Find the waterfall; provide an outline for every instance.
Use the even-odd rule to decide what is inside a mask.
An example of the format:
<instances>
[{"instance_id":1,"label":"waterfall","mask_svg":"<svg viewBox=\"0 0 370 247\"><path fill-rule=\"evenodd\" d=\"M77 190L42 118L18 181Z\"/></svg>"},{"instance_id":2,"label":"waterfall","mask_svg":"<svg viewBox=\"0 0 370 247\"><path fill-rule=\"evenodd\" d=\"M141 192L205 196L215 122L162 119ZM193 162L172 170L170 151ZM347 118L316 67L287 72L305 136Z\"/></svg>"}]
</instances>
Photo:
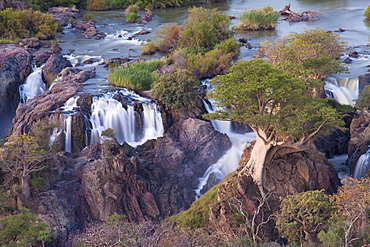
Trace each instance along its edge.
<instances>
[{"instance_id":1,"label":"waterfall","mask_svg":"<svg viewBox=\"0 0 370 247\"><path fill-rule=\"evenodd\" d=\"M77 106L77 102L78 96L74 96L66 101L65 105L62 107L63 113L62 112L63 120L63 130L65 134L65 151L68 152L72 152L72 137L73 139L72 130L72 116L74 112L75 114L75 109Z\"/></svg>"},{"instance_id":2,"label":"waterfall","mask_svg":"<svg viewBox=\"0 0 370 247\"><path fill-rule=\"evenodd\" d=\"M44 93L46 89L45 84L42 79L42 67L34 67L32 73L26 78L25 83L20 86L19 89L20 97L22 102L26 102L31 99L40 94Z\"/></svg>"},{"instance_id":3,"label":"waterfall","mask_svg":"<svg viewBox=\"0 0 370 247\"><path fill-rule=\"evenodd\" d=\"M212 176L212 186L219 182L228 174L236 170L239 165L239 162L244 149L251 141L255 140L255 136L254 132L249 132L242 134L234 133L232 130L232 123L229 121L212 120L211 123L214 128L219 132L227 134L232 144L231 148L214 164L209 167L204 174L203 177L199 178L199 182L198 186L195 190L197 197L200 197L204 188L206 188L208 183ZM211 102L213 101L207 102L203 101L203 102L208 113L214 112Z\"/></svg>"},{"instance_id":4,"label":"waterfall","mask_svg":"<svg viewBox=\"0 0 370 247\"><path fill-rule=\"evenodd\" d=\"M370 169L370 148L365 154L361 155L358 161L357 161L353 176L353 178L358 179L358 180L366 176L368 173Z\"/></svg>"},{"instance_id":5,"label":"waterfall","mask_svg":"<svg viewBox=\"0 0 370 247\"><path fill-rule=\"evenodd\" d=\"M91 143L99 142L101 136L101 132L111 127L115 131L117 140L121 144L125 142L135 147L150 139L154 139L163 135L164 131L161 114L156 103L146 100L142 101L143 110L141 114L140 114L134 110L134 106L129 104L125 107L117 100L113 98L113 94L109 93L100 96L95 96L93 99L93 103L91 107L91 116L90 121L92 125L91 136Z\"/></svg>"},{"instance_id":6,"label":"waterfall","mask_svg":"<svg viewBox=\"0 0 370 247\"><path fill-rule=\"evenodd\" d=\"M348 78L340 79L336 79L332 77L328 77L326 81L325 86L324 86L326 91L329 92L329 97L332 97L342 104L352 105L354 104L354 100L358 98L359 92L359 83L358 79L352 79Z\"/></svg>"}]
</instances>

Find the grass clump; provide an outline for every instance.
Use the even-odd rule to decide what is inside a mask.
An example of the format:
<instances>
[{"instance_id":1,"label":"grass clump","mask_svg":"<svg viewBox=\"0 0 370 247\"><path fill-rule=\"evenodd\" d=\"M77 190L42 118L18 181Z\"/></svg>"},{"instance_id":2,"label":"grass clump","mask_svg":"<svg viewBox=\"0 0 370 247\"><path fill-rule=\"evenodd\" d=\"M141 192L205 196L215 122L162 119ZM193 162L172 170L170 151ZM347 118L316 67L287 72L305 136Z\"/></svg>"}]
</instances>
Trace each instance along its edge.
<instances>
[{"instance_id":1,"label":"grass clump","mask_svg":"<svg viewBox=\"0 0 370 247\"><path fill-rule=\"evenodd\" d=\"M126 22L129 23L135 23L138 17L138 14L133 12L126 14Z\"/></svg>"},{"instance_id":2,"label":"grass clump","mask_svg":"<svg viewBox=\"0 0 370 247\"><path fill-rule=\"evenodd\" d=\"M137 14L140 8L136 5L131 5L127 7L125 11L126 14L131 13L135 13Z\"/></svg>"},{"instance_id":3,"label":"grass clump","mask_svg":"<svg viewBox=\"0 0 370 247\"><path fill-rule=\"evenodd\" d=\"M364 13L364 17L365 16L367 20L370 20L370 5L368 5Z\"/></svg>"},{"instance_id":4,"label":"grass clump","mask_svg":"<svg viewBox=\"0 0 370 247\"><path fill-rule=\"evenodd\" d=\"M165 60L151 60L153 61L148 61L132 64L127 67L123 68L122 67L118 68L113 68L109 73L108 78L111 84L122 87L138 91L143 91L151 89L152 85L158 78L158 74L153 72L166 64L168 62Z\"/></svg>"},{"instance_id":5,"label":"grass clump","mask_svg":"<svg viewBox=\"0 0 370 247\"><path fill-rule=\"evenodd\" d=\"M264 30L273 29L276 27L278 20L280 16L277 12L273 10L271 6L270 6L265 7L260 9L257 9L247 10L240 14L238 23L234 28L234 29L243 30Z\"/></svg>"},{"instance_id":6,"label":"grass clump","mask_svg":"<svg viewBox=\"0 0 370 247\"><path fill-rule=\"evenodd\" d=\"M174 109L179 110L189 110L196 105L195 103L195 99L198 95L197 89L200 85L200 82L187 71L185 70L180 70L162 75L155 84L151 93L152 95L167 106Z\"/></svg>"},{"instance_id":7,"label":"grass clump","mask_svg":"<svg viewBox=\"0 0 370 247\"><path fill-rule=\"evenodd\" d=\"M40 39L52 39L56 33L57 25L54 21L54 18L49 14L43 14L39 11L33 11L32 9L22 10L14 10L8 8L0 12L0 37L11 40L28 38L32 37L36 37Z\"/></svg>"},{"instance_id":8,"label":"grass clump","mask_svg":"<svg viewBox=\"0 0 370 247\"><path fill-rule=\"evenodd\" d=\"M193 202L189 209L171 217L170 219L179 223L179 226L182 227L201 228L207 225L209 218L208 214L212 205L217 202L217 194L218 186L214 186L197 200Z\"/></svg>"}]
</instances>

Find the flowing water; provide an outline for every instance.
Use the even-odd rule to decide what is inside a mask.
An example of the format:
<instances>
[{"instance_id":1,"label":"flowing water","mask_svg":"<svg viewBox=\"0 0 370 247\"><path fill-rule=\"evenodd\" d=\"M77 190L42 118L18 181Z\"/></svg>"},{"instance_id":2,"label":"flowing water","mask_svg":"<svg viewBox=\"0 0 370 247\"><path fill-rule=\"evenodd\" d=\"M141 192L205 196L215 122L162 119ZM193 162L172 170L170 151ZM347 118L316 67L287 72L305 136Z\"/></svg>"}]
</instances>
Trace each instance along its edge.
<instances>
[{"instance_id":1,"label":"flowing water","mask_svg":"<svg viewBox=\"0 0 370 247\"><path fill-rule=\"evenodd\" d=\"M368 173L370 169L370 148L365 154L361 155L358 161L357 161L353 176L356 179L360 179L366 176Z\"/></svg>"},{"instance_id":2,"label":"flowing water","mask_svg":"<svg viewBox=\"0 0 370 247\"><path fill-rule=\"evenodd\" d=\"M34 67L32 73L26 78L25 83L20 86L19 90L21 101L22 102L24 103L38 95L43 93L46 89L46 86L42 78L42 67Z\"/></svg>"}]
</instances>

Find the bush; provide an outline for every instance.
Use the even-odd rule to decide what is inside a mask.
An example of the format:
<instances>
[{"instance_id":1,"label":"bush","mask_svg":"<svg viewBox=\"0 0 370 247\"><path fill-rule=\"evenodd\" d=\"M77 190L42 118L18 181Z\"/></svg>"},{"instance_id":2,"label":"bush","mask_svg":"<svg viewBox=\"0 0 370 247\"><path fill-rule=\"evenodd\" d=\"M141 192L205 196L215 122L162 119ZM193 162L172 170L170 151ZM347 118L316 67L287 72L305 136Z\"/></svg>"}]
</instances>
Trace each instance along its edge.
<instances>
[{"instance_id":1,"label":"bush","mask_svg":"<svg viewBox=\"0 0 370 247\"><path fill-rule=\"evenodd\" d=\"M93 18L92 14L88 13L86 15L85 13L83 17L84 21L91 21ZM70 21L72 24L74 20L72 17L72 22Z\"/></svg>"},{"instance_id":2,"label":"bush","mask_svg":"<svg viewBox=\"0 0 370 247\"><path fill-rule=\"evenodd\" d=\"M126 22L129 23L135 23L138 17L138 14L136 13L130 13L126 14Z\"/></svg>"},{"instance_id":3,"label":"bush","mask_svg":"<svg viewBox=\"0 0 370 247\"><path fill-rule=\"evenodd\" d=\"M135 13L137 14L139 10L139 7L136 5L130 5L130 6L126 8L125 12L126 14L131 13Z\"/></svg>"},{"instance_id":4,"label":"bush","mask_svg":"<svg viewBox=\"0 0 370 247\"><path fill-rule=\"evenodd\" d=\"M115 68L111 70L108 75L108 80L109 78L111 84L121 87L127 88L140 91L150 90L154 81L158 80L158 74L152 72L167 63L165 60L153 60L151 61L141 62L133 64L125 68Z\"/></svg>"},{"instance_id":5,"label":"bush","mask_svg":"<svg viewBox=\"0 0 370 247\"><path fill-rule=\"evenodd\" d=\"M240 14L239 18L239 22L235 27L235 29L250 30L263 30L274 29L276 26L280 15L269 6L266 7L261 9L257 9L247 10Z\"/></svg>"},{"instance_id":6,"label":"bush","mask_svg":"<svg viewBox=\"0 0 370 247\"><path fill-rule=\"evenodd\" d=\"M366 85L368 86L365 86L363 91L359 96L359 98L355 100L356 104L354 105L358 108L363 109L369 109L370 107L370 85Z\"/></svg>"},{"instance_id":7,"label":"bush","mask_svg":"<svg viewBox=\"0 0 370 247\"><path fill-rule=\"evenodd\" d=\"M228 17L224 15L219 11L215 9L212 10L195 7L188 11L190 12L188 19L184 22L183 27L179 40L179 47L183 48L186 47L191 48L199 52L205 52L213 49L215 45L224 40L231 38L232 34L229 28L230 21Z\"/></svg>"},{"instance_id":8,"label":"bush","mask_svg":"<svg viewBox=\"0 0 370 247\"><path fill-rule=\"evenodd\" d=\"M179 70L177 71L162 75L154 86L151 94L161 102L171 108L178 110L189 110L195 106L195 98L198 94L196 90L200 84L198 80L191 75L188 71L184 70Z\"/></svg>"},{"instance_id":9,"label":"bush","mask_svg":"<svg viewBox=\"0 0 370 247\"><path fill-rule=\"evenodd\" d=\"M158 51L158 42L154 41L150 41L152 42L145 43L141 48L141 55L149 55L153 54Z\"/></svg>"},{"instance_id":10,"label":"bush","mask_svg":"<svg viewBox=\"0 0 370 247\"><path fill-rule=\"evenodd\" d=\"M181 26L175 23L176 24L172 24L164 25L161 29L156 35L160 40L158 43L158 49L160 52L164 52L168 53L173 51L177 49L177 45L179 40L182 28Z\"/></svg>"},{"instance_id":11,"label":"bush","mask_svg":"<svg viewBox=\"0 0 370 247\"><path fill-rule=\"evenodd\" d=\"M364 13L364 17L365 16L367 20L370 20L370 5L368 5Z\"/></svg>"},{"instance_id":12,"label":"bush","mask_svg":"<svg viewBox=\"0 0 370 247\"><path fill-rule=\"evenodd\" d=\"M51 15L47 14L43 14L39 11L34 11L30 9L26 10L17 10L7 9L0 12L0 37L7 39L11 39L36 37L42 39L52 39L56 33L57 25L54 21L54 19Z\"/></svg>"}]
</instances>

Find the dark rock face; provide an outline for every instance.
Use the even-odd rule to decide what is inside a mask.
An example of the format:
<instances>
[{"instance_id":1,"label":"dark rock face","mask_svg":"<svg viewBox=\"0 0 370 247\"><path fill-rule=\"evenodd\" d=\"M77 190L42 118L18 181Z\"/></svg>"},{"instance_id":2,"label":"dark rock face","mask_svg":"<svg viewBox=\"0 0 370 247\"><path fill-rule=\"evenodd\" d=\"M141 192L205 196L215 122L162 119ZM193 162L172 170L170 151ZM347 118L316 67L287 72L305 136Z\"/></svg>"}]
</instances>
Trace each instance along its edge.
<instances>
[{"instance_id":1,"label":"dark rock face","mask_svg":"<svg viewBox=\"0 0 370 247\"><path fill-rule=\"evenodd\" d=\"M314 143L316 147L320 152L324 153L327 158L333 158L333 155L339 155L348 153L348 144L350 137L349 130L347 131L342 131L338 129L333 129L330 135L324 136L317 139Z\"/></svg>"},{"instance_id":2,"label":"dark rock face","mask_svg":"<svg viewBox=\"0 0 370 247\"><path fill-rule=\"evenodd\" d=\"M51 51L44 50L36 52L35 57L35 62L37 67L39 67L45 63L46 63L49 58L52 54L52 52Z\"/></svg>"},{"instance_id":3,"label":"dark rock face","mask_svg":"<svg viewBox=\"0 0 370 247\"><path fill-rule=\"evenodd\" d=\"M195 199L194 190L198 183L198 177L202 175L208 167L220 158L231 145L228 137L214 130L209 122L196 119L178 119L170 128L165 136L156 140L151 140L134 149L125 144L121 146L111 146L103 144L94 144L89 146L81 152L81 157L73 159L67 156L71 154L61 152L51 164L51 173L46 175L48 179L48 183L44 190L37 195L38 211L36 212L40 218L46 220L51 227L54 237L54 246L68 246L67 239L70 235L88 222L94 220L102 221L114 213L125 214L130 222L139 222L145 220L157 221L188 208Z\"/></svg>"},{"instance_id":4,"label":"dark rock face","mask_svg":"<svg viewBox=\"0 0 370 247\"><path fill-rule=\"evenodd\" d=\"M359 82L359 94L363 91L365 86L370 85L370 73L369 73L362 75L358 76Z\"/></svg>"},{"instance_id":5,"label":"dark rock face","mask_svg":"<svg viewBox=\"0 0 370 247\"><path fill-rule=\"evenodd\" d=\"M49 86L50 86L59 73L65 68L70 67L72 67L72 64L65 58L62 55L58 54L54 54L50 56L42 69L43 78L45 83Z\"/></svg>"},{"instance_id":6,"label":"dark rock face","mask_svg":"<svg viewBox=\"0 0 370 247\"><path fill-rule=\"evenodd\" d=\"M32 57L30 53L26 49L22 48L12 45L2 45L0 48L0 96L1 100L0 105L0 127L2 130L7 129L11 126L11 119L18 104L20 100L19 91L19 86L24 83L25 79L31 71ZM0 136L4 137L8 133L0 133Z\"/></svg>"}]
</instances>

